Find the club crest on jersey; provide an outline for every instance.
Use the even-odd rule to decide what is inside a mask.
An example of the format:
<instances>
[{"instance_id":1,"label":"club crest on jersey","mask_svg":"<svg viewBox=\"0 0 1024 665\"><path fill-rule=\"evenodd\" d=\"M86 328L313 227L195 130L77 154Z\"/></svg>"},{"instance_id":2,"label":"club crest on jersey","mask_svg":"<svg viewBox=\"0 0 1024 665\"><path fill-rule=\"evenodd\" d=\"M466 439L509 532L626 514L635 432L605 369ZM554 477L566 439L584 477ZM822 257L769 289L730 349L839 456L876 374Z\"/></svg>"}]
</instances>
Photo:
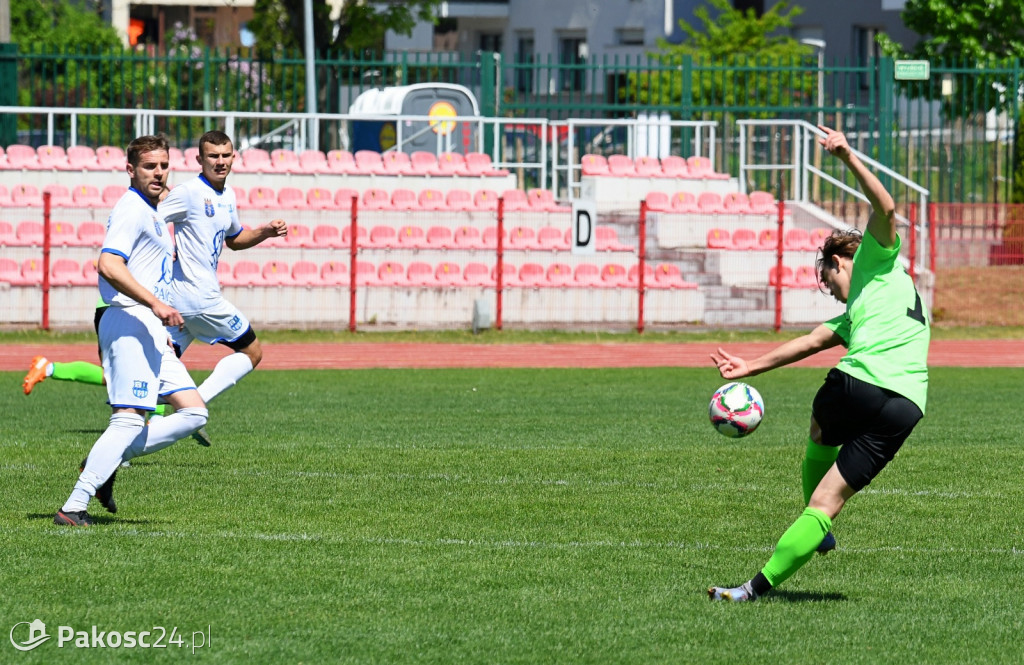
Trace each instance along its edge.
<instances>
[{"instance_id":1,"label":"club crest on jersey","mask_svg":"<svg viewBox=\"0 0 1024 665\"><path fill-rule=\"evenodd\" d=\"M210 199L204 199L204 211L207 217L213 217L215 213L215 209L213 204Z\"/></svg>"},{"instance_id":2,"label":"club crest on jersey","mask_svg":"<svg viewBox=\"0 0 1024 665\"><path fill-rule=\"evenodd\" d=\"M135 397L140 398L145 398L148 394L148 381L135 380L133 384L132 392Z\"/></svg>"},{"instance_id":3,"label":"club crest on jersey","mask_svg":"<svg viewBox=\"0 0 1024 665\"><path fill-rule=\"evenodd\" d=\"M236 331L240 328L241 324L241 320L238 316L234 316L229 322L229 326L232 331Z\"/></svg>"},{"instance_id":4,"label":"club crest on jersey","mask_svg":"<svg viewBox=\"0 0 1024 665\"><path fill-rule=\"evenodd\" d=\"M152 219L154 226L154 231L158 237L162 237L164 231L163 226L155 215Z\"/></svg>"}]
</instances>

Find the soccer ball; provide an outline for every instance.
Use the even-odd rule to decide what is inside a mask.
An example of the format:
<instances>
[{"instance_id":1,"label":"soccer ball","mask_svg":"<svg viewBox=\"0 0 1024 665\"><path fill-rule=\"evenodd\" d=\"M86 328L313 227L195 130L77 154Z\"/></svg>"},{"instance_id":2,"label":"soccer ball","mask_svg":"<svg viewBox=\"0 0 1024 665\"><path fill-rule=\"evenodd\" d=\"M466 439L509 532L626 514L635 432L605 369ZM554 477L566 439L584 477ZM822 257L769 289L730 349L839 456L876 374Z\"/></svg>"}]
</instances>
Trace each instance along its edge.
<instances>
[{"instance_id":1,"label":"soccer ball","mask_svg":"<svg viewBox=\"0 0 1024 665\"><path fill-rule=\"evenodd\" d=\"M764 415L764 402L758 391L748 384L740 382L731 382L720 387L714 394L709 406L709 417L712 424L719 433L731 438L743 437L753 432L759 425Z\"/></svg>"}]
</instances>

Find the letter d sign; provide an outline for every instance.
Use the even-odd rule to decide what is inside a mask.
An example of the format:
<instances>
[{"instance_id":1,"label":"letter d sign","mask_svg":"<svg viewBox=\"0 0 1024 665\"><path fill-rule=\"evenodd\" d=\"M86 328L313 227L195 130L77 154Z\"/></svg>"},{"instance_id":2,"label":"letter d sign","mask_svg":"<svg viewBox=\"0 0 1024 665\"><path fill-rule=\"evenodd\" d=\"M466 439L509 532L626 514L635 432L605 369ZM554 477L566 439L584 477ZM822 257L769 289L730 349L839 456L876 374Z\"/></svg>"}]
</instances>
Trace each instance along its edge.
<instances>
[{"instance_id":1,"label":"letter d sign","mask_svg":"<svg viewBox=\"0 0 1024 665\"><path fill-rule=\"evenodd\" d=\"M590 255L595 253L596 206L593 200L574 200L572 204L572 239L571 254Z\"/></svg>"}]
</instances>

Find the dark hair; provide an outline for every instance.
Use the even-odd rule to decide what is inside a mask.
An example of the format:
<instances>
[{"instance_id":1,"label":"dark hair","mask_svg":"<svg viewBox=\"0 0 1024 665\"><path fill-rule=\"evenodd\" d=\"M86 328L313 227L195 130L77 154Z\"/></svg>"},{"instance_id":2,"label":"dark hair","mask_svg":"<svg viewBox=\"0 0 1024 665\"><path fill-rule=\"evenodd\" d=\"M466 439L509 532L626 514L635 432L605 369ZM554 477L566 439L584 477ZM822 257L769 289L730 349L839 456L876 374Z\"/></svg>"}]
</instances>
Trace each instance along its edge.
<instances>
[{"instance_id":1,"label":"dark hair","mask_svg":"<svg viewBox=\"0 0 1024 665\"><path fill-rule=\"evenodd\" d=\"M204 144L218 145L231 144L233 148L233 144L229 136L224 132L217 130L212 130L203 134L200 138L198 144L200 155L203 155L203 148Z\"/></svg>"},{"instance_id":2,"label":"dark hair","mask_svg":"<svg viewBox=\"0 0 1024 665\"><path fill-rule=\"evenodd\" d=\"M846 230L835 229L826 239L819 251L815 266L817 270L820 283L825 284L824 270L833 268L835 263L834 257L840 256L852 259L862 240L862 233L856 229Z\"/></svg>"},{"instance_id":3,"label":"dark hair","mask_svg":"<svg viewBox=\"0 0 1024 665\"><path fill-rule=\"evenodd\" d=\"M128 144L126 152L127 160L133 167L137 166L142 155L149 152L160 150L169 152L169 145L167 139L162 135L144 135L136 138Z\"/></svg>"}]
</instances>

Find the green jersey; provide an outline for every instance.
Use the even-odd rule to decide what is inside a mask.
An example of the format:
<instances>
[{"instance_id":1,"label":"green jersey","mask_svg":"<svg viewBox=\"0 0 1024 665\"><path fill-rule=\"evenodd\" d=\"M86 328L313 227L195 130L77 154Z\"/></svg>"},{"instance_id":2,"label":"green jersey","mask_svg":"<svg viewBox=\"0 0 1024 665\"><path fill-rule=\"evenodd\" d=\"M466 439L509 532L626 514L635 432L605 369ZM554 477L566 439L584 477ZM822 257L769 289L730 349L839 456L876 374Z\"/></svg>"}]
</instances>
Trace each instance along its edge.
<instances>
[{"instance_id":1,"label":"green jersey","mask_svg":"<svg viewBox=\"0 0 1024 665\"><path fill-rule=\"evenodd\" d=\"M860 380L895 392L913 401L925 413L928 380L927 359L930 337L928 318L912 280L897 260L901 244L898 235L894 247L884 249L870 233L866 233L854 256L850 288L845 313L823 324L842 338L848 351L836 368Z\"/></svg>"}]
</instances>

